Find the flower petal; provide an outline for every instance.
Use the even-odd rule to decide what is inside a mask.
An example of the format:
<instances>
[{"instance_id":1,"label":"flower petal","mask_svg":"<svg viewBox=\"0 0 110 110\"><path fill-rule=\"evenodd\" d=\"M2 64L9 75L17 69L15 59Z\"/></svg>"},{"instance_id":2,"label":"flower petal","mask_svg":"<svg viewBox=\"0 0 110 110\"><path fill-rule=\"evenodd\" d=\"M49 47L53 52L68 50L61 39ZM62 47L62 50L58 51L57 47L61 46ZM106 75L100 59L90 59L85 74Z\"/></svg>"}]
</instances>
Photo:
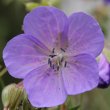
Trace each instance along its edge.
<instances>
[{"instance_id":1,"label":"flower petal","mask_svg":"<svg viewBox=\"0 0 110 110\"><path fill-rule=\"evenodd\" d=\"M99 79L98 74L98 68L97 63L94 58L93 59L90 55L84 54L83 54L69 58L69 60L66 67L63 69L62 73L64 81L64 83L66 90L69 95L74 95L87 91L91 90L97 86L98 84Z\"/></svg>"},{"instance_id":2,"label":"flower petal","mask_svg":"<svg viewBox=\"0 0 110 110\"><path fill-rule=\"evenodd\" d=\"M33 10L28 14L26 16L24 20L24 31L26 34L30 34L37 38L38 39L43 43L50 49L52 50L53 47L57 45L59 45L60 39L64 39L62 38L61 38L63 33L64 33L65 28L67 28L67 22L66 24L67 19L66 15L61 11L58 9L54 7L41 6Z\"/></svg>"},{"instance_id":3,"label":"flower petal","mask_svg":"<svg viewBox=\"0 0 110 110\"><path fill-rule=\"evenodd\" d=\"M11 75L17 78L24 78L29 72L38 67L42 65L43 65L48 62L47 59L47 55L48 51L49 50L45 51L46 47L40 43L36 38L35 40L32 36L28 35L22 34L20 35L19 35L14 38L8 42L3 52L3 58L5 63L8 70Z\"/></svg>"},{"instance_id":4,"label":"flower petal","mask_svg":"<svg viewBox=\"0 0 110 110\"><path fill-rule=\"evenodd\" d=\"M33 70L35 71L30 72L30 73L24 80L24 86L28 95L29 100L32 105L36 107L50 107L58 105L64 103L65 99L66 101L66 96L67 96L65 91L62 78L61 74L60 74L56 72L52 69L48 69L48 66L43 66L38 69Z\"/></svg>"},{"instance_id":5,"label":"flower petal","mask_svg":"<svg viewBox=\"0 0 110 110\"><path fill-rule=\"evenodd\" d=\"M104 55L105 54L102 54L98 57L100 58L99 61L98 65L99 67L99 83L98 87L101 88L107 88L110 84L110 64L109 63Z\"/></svg>"},{"instance_id":6,"label":"flower petal","mask_svg":"<svg viewBox=\"0 0 110 110\"><path fill-rule=\"evenodd\" d=\"M69 47L68 52L71 52L72 55L75 56L73 55L84 54L89 54L95 57L99 55L101 52L103 48L104 44L104 36L99 25L95 19L88 15L82 12L78 12L80 13L75 13L70 16L69 21L69 27L68 34L69 40L68 38L69 42L68 40L69 44Z\"/></svg>"}]
</instances>

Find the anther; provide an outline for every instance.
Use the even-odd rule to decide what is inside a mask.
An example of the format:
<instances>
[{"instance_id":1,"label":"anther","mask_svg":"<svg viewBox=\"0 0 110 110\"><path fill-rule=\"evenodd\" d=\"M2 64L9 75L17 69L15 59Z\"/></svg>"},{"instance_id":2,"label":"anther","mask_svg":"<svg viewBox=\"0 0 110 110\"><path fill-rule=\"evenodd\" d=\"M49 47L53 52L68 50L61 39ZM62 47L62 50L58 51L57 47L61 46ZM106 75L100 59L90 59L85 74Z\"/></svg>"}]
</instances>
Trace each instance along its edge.
<instances>
[{"instance_id":1,"label":"anther","mask_svg":"<svg viewBox=\"0 0 110 110\"><path fill-rule=\"evenodd\" d=\"M62 48L59 48L64 52L66 51Z\"/></svg>"},{"instance_id":2,"label":"anther","mask_svg":"<svg viewBox=\"0 0 110 110\"><path fill-rule=\"evenodd\" d=\"M52 67L52 62L50 62L50 67Z\"/></svg>"},{"instance_id":3,"label":"anther","mask_svg":"<svg viewBox=\"0 0 110 110\"><path fill-rule=\"evenodd\" d=\"M59 71L59 66L57 66L57 71Z\"/></svg>"},{"instance_id":4,"label":"anther","mask_svg":"<svg viewBox=\"0 0 110 110\"><path fill-rule=\"evenodd\" d=\"M65 61L64 67L68 66L67 65L67 62Z\"/></svg>"},{"instance_id":5,"label":"anther","mask_svg":"<svg viewBox=\"0 0 110 110\"><path fill-rule=\"evenodd\" d=\"M56 56L58 55L48 55L52 58Z\"/></svg>"},{"instance_id":6,"label":"anther","mask_svg":"<svg viewBox=\"0 0 110 110\"><path fill-rule=\"evenodd\" d=\"M50 67L52 67L52 63L49 57L48 61L48 65L49 63Z\"/></svg>"},{"instance_id":7,"label":"anther","mask_svg":"<svg viewBox=\"0 0 110 110\"><path fill-rule=\"evenodd\" d=\"M52 65L53 70L54 69L54 65Z\"/></svg>"},{"instance_id":8,"label":"anther","mask_svg":"<svg viewBox=\"0 0 110 110\"><path fill-rule=\"evenodd\" d=\"M53 48L52 53L56 52L55 51L55 48Z\"/></svg>"},{"instance_id":9,"label":"anther","mask_svg":"<svg viewBox=\"0 0 110 110\"><path fill-rule=\"evenodd\" d=\"M51 61L49 57L48 62L49 65Z\"/></svg>"}]
</instances>

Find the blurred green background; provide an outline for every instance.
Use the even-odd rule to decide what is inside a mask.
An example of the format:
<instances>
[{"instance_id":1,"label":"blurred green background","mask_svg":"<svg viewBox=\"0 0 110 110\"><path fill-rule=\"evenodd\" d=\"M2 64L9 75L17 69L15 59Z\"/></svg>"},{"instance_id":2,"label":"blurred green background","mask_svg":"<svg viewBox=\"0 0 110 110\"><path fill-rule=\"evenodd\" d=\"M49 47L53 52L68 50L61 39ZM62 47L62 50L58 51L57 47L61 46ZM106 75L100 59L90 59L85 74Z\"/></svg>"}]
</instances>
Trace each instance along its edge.
<instances>
[{"instance_id":1,"label":"blurred green background","mask_svg":"<svg viewBox=\"0 0 110 110\"><path fill-rule=\"evenodd\" d=\"M19 80L12 77L6 72L2 75L6 70L3 68L5 68L2 57L2 53L3 49L8 41L15 36L21 33L23 33L22 28L23 19L26 13L34 7L41 5L55 5L55 6L60 8L68 15L69 15L74 12L81 11L87 12L88 13L94 16L99 22L100 26L101 26L105 36L106 41L105 46L107 46L107 48L110 48L109 46L110 36L110 4L106 4L105 5L104 0L43 0L43 3L41 3L41 0L0 0L0 73L0 95L1 95L2 89L7 85L14 82L18 82ZM106 89L96 89L94 90L83 94L83 97L81 106L81 110L110 110L110 88ZM1 100L1 97L0 98L0 110L4 109L3 108ZM74 100L72 103L74 105L77 103L79 103L79 101L75 102ZM33 3L34 1L34 5Z\"/></svg>"}]
</instances>

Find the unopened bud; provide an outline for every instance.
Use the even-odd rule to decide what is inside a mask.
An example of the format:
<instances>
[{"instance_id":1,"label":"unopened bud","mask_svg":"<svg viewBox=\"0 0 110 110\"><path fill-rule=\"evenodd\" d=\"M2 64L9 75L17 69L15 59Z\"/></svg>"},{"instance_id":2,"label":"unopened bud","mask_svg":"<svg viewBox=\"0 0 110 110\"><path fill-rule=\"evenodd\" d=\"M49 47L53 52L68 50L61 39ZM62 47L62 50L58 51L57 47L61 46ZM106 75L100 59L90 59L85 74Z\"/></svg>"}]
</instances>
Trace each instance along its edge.
<instances>
[{"instance_id":1,"label":"unopened bud","mask_svg":"<svg viewBox=\"0 0 110 110\"><path fill-rule=\"evenodd\" d=\"M8 108L11 110L17 109L15 108L18 107L19 104L22 100L24 95L24 91L22 87L19 87L15 84L11 84L7 86L3 89L2 94L2 100L4 108Z\"/></svg>"},{"instance_id":2,"label":"unopened bud","mask_svg":"<svg viewBox=\"0 0 110 110\"><path fill-rule=\"evenodd\" d=\"M108 88L110 85L110 64L106 58L104 54L102 54L98 57L100 58L98 63L99 69L99 81L98 88Z\"/></svg>"}]
</instances>

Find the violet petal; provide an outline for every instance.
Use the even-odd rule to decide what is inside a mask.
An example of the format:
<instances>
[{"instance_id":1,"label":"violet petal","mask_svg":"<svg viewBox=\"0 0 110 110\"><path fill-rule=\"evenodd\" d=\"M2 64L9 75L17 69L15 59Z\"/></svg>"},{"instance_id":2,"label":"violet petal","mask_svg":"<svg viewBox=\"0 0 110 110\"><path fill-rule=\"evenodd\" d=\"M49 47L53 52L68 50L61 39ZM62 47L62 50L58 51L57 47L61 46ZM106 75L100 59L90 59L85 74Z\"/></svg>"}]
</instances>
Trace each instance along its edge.
<instances>
[{"instance_id":1,"label":"violet petal","mask_svg":"<svg viewBox=\"0 0 110 110\"><path fill-rule=\"evenodd\" d=\"M29 100L33 106L38 107L38 108L41 107L47 107L56 106L62 104L66 99L66 91L65 91L63 83L61 74L56 71L55 71L52 69L48 68L48 66L43 66L30 72L29 75L26 76L24 80L24 86L28 95Z\"/></svg>"},{"instance_id":2,"label":"violet petal","mask_svg":"<svg viewBox=\"0 0 110 110\"><path fill-rule=\"evenodd\" d=\"M54 7L41 6L33 10L28 14L25 16L24 21L24 26L23 24L24 31L26 34L30 34L37 38L38 39L43 43L51 50L56 46L60 45L60 39L62 39L64 38L61 38L63 33L65 29L67 24L66 22L68 21L66 16L63 12L58 9Z\"/></svg>"},{"instance_id":3,"label":"violet petal","mask_svg":"<svg viewBox=\"0 0 110 110\"><path fill-rule=\"evenodd\" d=\"M67 63L67 66L62 70L63 80L64 78L64 83L66 90L69 95L74 95L84 92L91 90L96 87L97 87L99 79L98 74L98 67L97 63L94 58L93 59L90 55L82 54L80 55L71 57Z\"/></svg>"},{"instance_id":4,"label":"violet petal","mask_svg":"<svg viewBox=\"0 0 110 110\"><path fill-rule=\"evenodd\" d=\"M23 34L19 35L15 37L7 43L6 47L4 49L3 54L3 58L6 66L8 70L11 75L17 78L24 78L29 72L38 67L45 64L46 62L47 64L47 56L45 52L45 47L42 44L42 47L37 44L38 43L39 43L36 38L36 40L34 39L33 41L33 37L29 35L28 35ZM48 51L48 50L46 51L47 53Z\"/></svg>"},{"instance_id":5,"label":"violet petal","mask_svg":"<svg viewBox=\"0 0 110 110\"><path fill-rule=\"evenodd\" d=\"M82 12L78 12L80 13L75 13L70 16L69 21L69 30L68 34L69 46L68 52L71 52L72 55L85 54L89 54L95 57L99 55L102 50L104 46L104 36L98 23L94 18Z\"/></svg>"},{"instance_id":6,"label":"violet petal","mask_svg":"<svg viewBox=\"0 0 110 110\"><path fill-rule=\"evenodd\" d=\"M99 77L99 83L98 87L101 88L107 88L110 84L110 65L105 56L103 55L105 54L102 54L98 57L100 58L99 61L98 66L99 64L99 75L100 79Z\"/></svg>"}]
</instances>

